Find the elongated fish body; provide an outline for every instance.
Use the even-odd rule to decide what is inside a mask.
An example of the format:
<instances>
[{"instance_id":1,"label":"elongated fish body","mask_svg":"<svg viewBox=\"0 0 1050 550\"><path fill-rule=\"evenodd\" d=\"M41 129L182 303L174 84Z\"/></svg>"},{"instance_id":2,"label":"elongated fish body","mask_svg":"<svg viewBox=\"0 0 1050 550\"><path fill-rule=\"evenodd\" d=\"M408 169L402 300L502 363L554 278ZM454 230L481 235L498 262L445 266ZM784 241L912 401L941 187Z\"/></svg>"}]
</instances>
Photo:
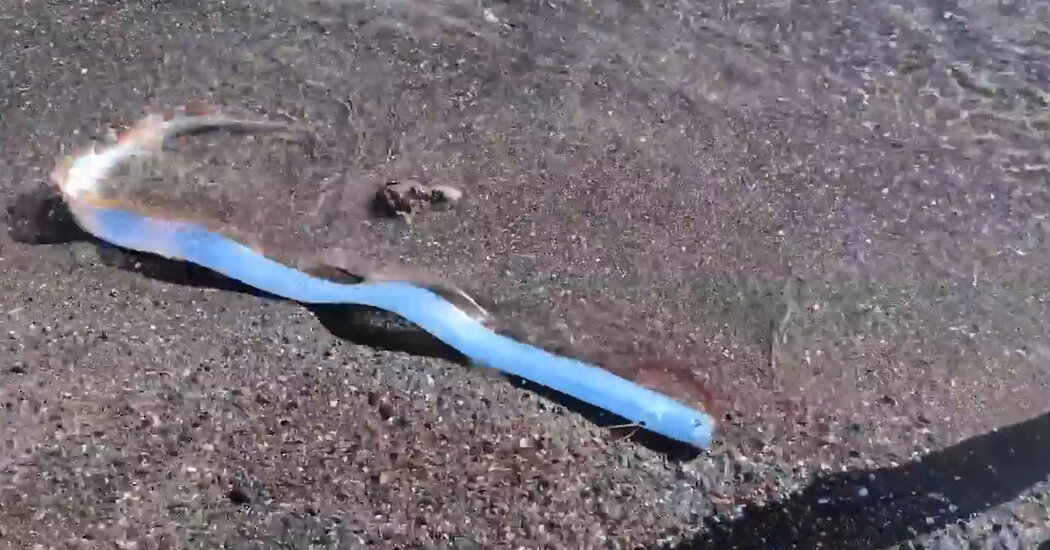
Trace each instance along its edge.
<instances>
[{"instance_id":1,"label":"elongated fish body","mask_svg":"<svg viewBox=\"0 0 1050 550\"><path fill-rule=\"evenodd\" d=\"M154 154L166 139L180 132L234 126L272 130L275 124L237 121L216 116L199 117L179 116L166 119L154 116L143 120L115 144L100 150L92 149L64 162L53 173L53 180L62 191L77 222L90 234L120 247L197 264L274 295L309 304L359 304L390 311L410 321L479 364L537 383L618 415L653 432L704 449L711 443L715 421L708 415L598 367L520 342L487 328L473 316L428 288L402 281L371 281L349 284L319 278L269 258L265 254L192 220L169 218L164 212L151 212L135 204L99 197L98 188L117 166L136 156Z\"/></svg>"}]
</instances>

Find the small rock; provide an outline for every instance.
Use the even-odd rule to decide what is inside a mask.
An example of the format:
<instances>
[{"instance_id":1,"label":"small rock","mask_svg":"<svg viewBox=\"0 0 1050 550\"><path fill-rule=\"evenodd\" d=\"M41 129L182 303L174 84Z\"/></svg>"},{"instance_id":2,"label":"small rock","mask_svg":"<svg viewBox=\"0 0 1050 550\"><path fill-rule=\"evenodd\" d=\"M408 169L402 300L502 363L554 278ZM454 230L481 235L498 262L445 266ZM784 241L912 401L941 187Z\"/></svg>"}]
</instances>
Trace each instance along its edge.
<instances>
[{"instance_id":1,"label":"small rock","mask_svg":"<svg viewBox=\"0 0 1050 550\"><path fill-rule=\"evenodd\" d=\"M10 367L9 371L14 374L26 374L27 370L26 366L23 364Z\"/></svg>"},{"instance_id":2,"label":"small rock","mask_svg":"<svg viewBox=\"0 0 1050 550\"><path fill-rule=\"evenodd\" d=\"M240 505L251 505L251 496L245 488L239 485L234 485L228 494L228 498L235 504Z\"/></svg>"},{"instance_id":3,"label":"small rock","mask_svg":"<svg viewBox=\"0 0 1050 550\"><path fill-rule=\"evenodd\" d=\"M450 186L439 185L435 186L430 186L431 200L434 208L441 210L448 210L455 206L463 196L462 191Z\"/></svg>"},{"instance_id":4,"label":"small rock","mask_svg":"<svg viewBox=\"0 0 1050 550\"><path fill-rule=\"evenodd\" d=\"M389 419L394 416L395 412L393 407L387 402L384 402L379 405L378 410L380 416L384 421Z\"/></svg>"},{"instance_id":5,"label":"small rock","mask_svg":"<svg viewBox=\"0 0 1050 550\"><path fill-rule=\"evenodd\" d=\"M452 537L449 547L450 550L480 550L480 544L472 537L464 535Z\"/></svg>"},{"instance_id":6,"label":"small rock","mask_svg":"<svg viewBox=\"0 0 1050 550\"><path fill-rule=\"evenodd\" d=\"M395 181L389 182L376 193L374 204L381 214L390 217L398 217L407 222L411 222L411 216L427 209L438 210L448 210L454 207L462 197L462 191L451 186L439 185L426 185L414 180L408 180L403 182Z\"/></svg>"}]
</instances>

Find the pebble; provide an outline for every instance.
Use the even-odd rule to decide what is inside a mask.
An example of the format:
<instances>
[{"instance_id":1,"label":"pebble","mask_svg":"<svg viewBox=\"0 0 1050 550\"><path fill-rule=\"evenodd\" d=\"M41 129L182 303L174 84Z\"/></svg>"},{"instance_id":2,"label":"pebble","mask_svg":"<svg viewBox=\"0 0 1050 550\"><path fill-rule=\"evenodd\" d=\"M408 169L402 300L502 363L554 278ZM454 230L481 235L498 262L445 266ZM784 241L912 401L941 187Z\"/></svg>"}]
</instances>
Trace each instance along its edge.
<instances>
[{"instance_id":1,"label":"pebble","mask_svg":"<svg viewBox=\"0 0 1050 550\"><path fill-rule=\"evenodd\" d=\"M412 215L428 210L450 210L461 200L463 195L462 191L454 187L446 185L426 185L414 180L389 182L376 192L375 203L383 214L390 217L397 217L410 223Z\"/></svg>"},{"instance_id":2,"label":"pebble","mask_svg":"<svg viewBox=\"0 0 1050 550\"><path fill-rule=\"evenodd\" d=\"M251 498L248 492L242 487L236 485L228 492L228 497L233 504L242 505L247 505L251 504Z\"/></svg>"}]
</instances>

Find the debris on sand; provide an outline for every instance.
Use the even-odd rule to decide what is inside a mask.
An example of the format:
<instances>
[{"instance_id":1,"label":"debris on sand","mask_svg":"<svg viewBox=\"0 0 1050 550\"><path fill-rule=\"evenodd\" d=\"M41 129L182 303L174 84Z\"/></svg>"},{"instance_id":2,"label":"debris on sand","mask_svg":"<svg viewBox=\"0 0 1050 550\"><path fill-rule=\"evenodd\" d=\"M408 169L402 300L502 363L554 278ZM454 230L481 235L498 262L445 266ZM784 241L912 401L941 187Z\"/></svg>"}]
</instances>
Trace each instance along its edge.
<instances>
[{"instance_id":1,"label":"debris on sand","mask_svg":"<svg viewBox=\"0 0 1050 550\"><path fill-rule=\"evenodd\" d=\"M377 192L375 200L377 209L384 215L390 217L398 217L411 224L413 215L428 210L445 211L454 208L462 196L462 191L454 187L442 185L426 185L414 180L388 182Z\"/></svg>"}]
</instances>

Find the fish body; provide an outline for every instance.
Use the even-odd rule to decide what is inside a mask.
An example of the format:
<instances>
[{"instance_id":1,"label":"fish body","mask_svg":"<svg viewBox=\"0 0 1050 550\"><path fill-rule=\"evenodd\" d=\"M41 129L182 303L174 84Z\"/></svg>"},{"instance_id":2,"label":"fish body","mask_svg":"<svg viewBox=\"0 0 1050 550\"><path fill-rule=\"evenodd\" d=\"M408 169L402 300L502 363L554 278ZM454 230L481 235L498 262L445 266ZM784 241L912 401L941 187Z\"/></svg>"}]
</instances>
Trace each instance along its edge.
<instances>
[{"instance_id":1,"label":"fish body","mask_svg":"<svg viewBox=\"0 0 1050 550\"><path fill-rule=\"evenodd\" d=\"M174 217L165 212L118 199L101 197L100 186L118 166L136 157L158 153L166 140L176 135L203 129L231 128L268 131L281 129L283 125L236 120L213 114L195 116L184 114L151 115L140 121L113 144L100 148L92 147L60 162L52 174L52 182L61 190L78 224L96 237L125 248L197 264L268 293L307 304L359 304L390 311L410 321L469 358L471 362L532 381L618 415L636 425L669 438L701 448L710 445L715 425L713 417L589 363L554 354L500 334L485 326L476 312L462 306L465 302L485 311L467 296L468 302L447 299L441 292L408 281L370 278L350 283L326 279L269 258L264 252L231 238L198 221Z\"/></svg>"}]
</instances>

